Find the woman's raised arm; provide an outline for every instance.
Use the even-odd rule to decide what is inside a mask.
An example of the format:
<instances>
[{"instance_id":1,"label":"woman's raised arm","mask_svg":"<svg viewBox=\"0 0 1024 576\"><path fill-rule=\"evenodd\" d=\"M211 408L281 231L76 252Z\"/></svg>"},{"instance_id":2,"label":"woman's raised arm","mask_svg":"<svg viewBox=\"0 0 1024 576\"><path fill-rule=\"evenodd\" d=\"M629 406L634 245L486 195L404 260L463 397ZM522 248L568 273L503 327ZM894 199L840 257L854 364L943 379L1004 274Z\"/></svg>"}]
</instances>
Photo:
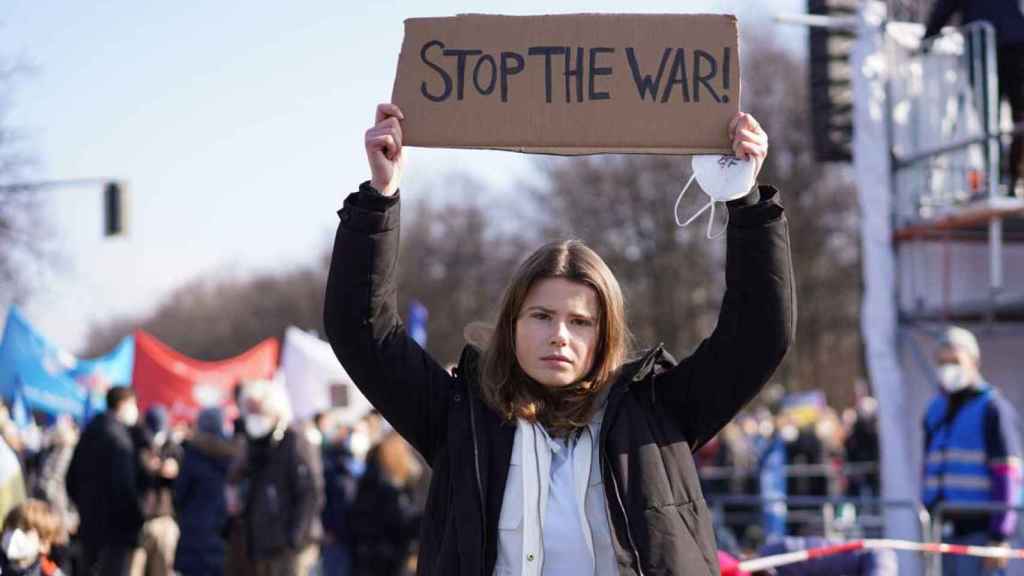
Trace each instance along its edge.
<instances>
[{"instance_id":1,"label":"woman's raised arm","mask_svg":"<svg viewBox=\"0 0 1024 576\"><path fill-rule=\"evenodd\" d=\"M787 222L776 190L769 186L761 186L746 197L729 203L726 267L726 290L715 330L692 354L655 380L655 393L667 413L676 419L694 450L710 439L748 402L758 393L771 376L793 341L796 318L796 302ZM739 113L729 125L735 156L755 161L755 174L759 172L768 151L768 138L758 121L748 114Z\"/></svg>"},{"instance_id":2,"label":"woman's raised arm","mask_svg":"<svg viewBox=\"0 0 1024 576\"><path fill-rule=\"evenodd\" d=\"M328 339L341 363L360 390L402 436L430 462L445 436L452 377L408 335L398 313L397 304L400 204L398 186L404 162L401 126L402 113L395 105L382 104L377 108L375 125L366 132L365 145L372 178L346 198L339 214L340 221L336 235L325 297L324 324Z\"/></svg>"}]
</instances>

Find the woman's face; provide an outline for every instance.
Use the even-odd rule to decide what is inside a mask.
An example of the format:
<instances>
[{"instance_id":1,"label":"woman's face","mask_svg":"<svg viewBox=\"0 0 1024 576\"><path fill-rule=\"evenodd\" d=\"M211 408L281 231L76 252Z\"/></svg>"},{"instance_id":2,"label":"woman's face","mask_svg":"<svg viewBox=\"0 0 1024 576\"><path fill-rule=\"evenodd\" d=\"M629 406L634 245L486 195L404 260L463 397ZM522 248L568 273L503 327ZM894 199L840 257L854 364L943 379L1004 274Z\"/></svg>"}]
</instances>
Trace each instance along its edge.
<instances>
[{"instance_id":1,"label":"woman's face","mask_svg":"<svg viewBox=\"0 0 1024 576\"><path fill-rule=\"evenodd\" d=\"M544 386L561 387L575 383L587 375L593 363L594 350L598 341L598 298L595 290L588 285L560 278L546 278L537 281L530 289L515 322L515 353L520 367L529 376Z\"/></svg>"}]
</instances>

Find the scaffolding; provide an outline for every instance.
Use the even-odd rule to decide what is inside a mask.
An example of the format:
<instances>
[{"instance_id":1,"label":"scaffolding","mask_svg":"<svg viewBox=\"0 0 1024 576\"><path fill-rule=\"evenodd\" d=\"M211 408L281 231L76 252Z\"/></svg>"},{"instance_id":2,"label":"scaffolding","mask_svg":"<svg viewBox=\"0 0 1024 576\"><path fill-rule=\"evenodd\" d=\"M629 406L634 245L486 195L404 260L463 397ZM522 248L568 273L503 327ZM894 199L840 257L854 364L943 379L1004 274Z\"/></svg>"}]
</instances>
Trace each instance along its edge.
<instances>
[{"instance_id":1,"label":"scaffolding","mask_svg":"<svg viewBox=\"0 0 1024 576\"><path fill-rule=\"evenodd\" d=\"M923 322L992 322L1024 319L1024 276L1007 264L1021 259L1024 242L1024 201L1010 196L1000 182L1001 132L994 28L989 23L977 22L959 29L948 29L933 42L922 44L919 24L890 24L887 60L902 73L890 75L887 84L890 105L885 108L892 157L893 223L897 277L897 299L901 323L914 325Z\"/></svg>"}]
</instances>

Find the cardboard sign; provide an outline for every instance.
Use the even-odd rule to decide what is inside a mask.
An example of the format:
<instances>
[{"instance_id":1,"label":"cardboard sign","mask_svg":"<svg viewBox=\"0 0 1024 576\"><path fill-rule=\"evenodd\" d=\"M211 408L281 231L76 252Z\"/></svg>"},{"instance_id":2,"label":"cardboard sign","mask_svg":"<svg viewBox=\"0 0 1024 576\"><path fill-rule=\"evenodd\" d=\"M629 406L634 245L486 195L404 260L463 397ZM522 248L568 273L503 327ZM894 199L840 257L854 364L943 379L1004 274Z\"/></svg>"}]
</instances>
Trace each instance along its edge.
<instances>
[{"instance_id":1,"label":"cardboard sign","mask_svg":"<svg viewBox=\"0 0 1024 576\"><path fill-rule=\"evenodd\" d=\"M730 153L728 123L740 106L740 80L737 20L732 15L636 15L582 14L539 16L464 15L446 18L421 18L405 20L405 33L392 99L404 112L403 144L426 147L485 148L556 154L629 153L687 154Z\"/></svg>"}]
</instances>

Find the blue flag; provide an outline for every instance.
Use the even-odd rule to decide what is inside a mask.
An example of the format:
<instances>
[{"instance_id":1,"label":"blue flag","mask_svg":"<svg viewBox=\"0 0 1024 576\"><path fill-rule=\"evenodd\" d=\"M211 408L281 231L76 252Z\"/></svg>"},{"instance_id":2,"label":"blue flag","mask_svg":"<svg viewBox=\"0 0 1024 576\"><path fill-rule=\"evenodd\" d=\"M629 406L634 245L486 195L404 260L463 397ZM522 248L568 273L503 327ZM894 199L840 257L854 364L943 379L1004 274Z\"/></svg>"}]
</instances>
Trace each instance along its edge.
<instances>
[{"instance_id":1,"label":"blue flag","mask_svg":"<svg viewBox=\"0 0 1024 576\"><path fill-rule=\"evenodd\" d=\"M408 331L410 335L420 346L425 348L427 340L427 331L428 309L418 301L413 300L410 305L408 324Z\"/></svg>"},{"instance_id":2,"label":"blue flag","mask_svg":"<svg viewBox=\"0 0 1024 576\"><path fill-rule=\"evenodd\" d=\"M8 315L0 348L0 393L6 400L13 402L19 390L24 406L28 411L37 410L53 415L69 414L78 419L82 418L86 396L85 392L67 373L75 364L75 358L43 338L27 321L15 306L11 306Z\"/></svg>"},{"instance_id":3,"label":"blue flag","mask_svg":"<svg viewBox=\"0 0 1024 576\"><path fill-rule=\"evenodd\" d=\"M109 354L96 358L79 360L76 364L67 374L75 380L88 394L83 421L87 422L96 414L106 410L106 393L109 388L117 386L131 386L134 357L135 345L133 336L126 336Z\"/></svg>"}]
</instances>

